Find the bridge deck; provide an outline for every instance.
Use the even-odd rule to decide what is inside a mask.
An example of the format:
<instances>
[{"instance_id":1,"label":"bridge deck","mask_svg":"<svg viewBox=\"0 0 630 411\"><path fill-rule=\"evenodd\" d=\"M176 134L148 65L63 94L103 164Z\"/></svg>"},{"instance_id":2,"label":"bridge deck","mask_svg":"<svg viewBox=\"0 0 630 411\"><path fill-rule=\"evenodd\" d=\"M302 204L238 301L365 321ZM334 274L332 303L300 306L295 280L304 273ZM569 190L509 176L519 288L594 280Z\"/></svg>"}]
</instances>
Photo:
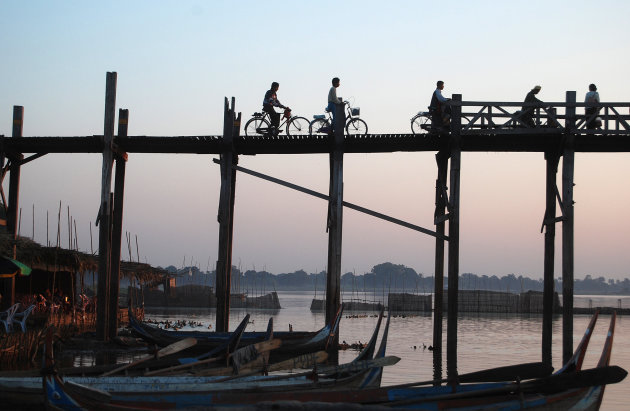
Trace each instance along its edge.
<instances>
[{"instance_id":1,"label":"bridge deck","mask_svg":"<svg viewBox=\"0 0 630 411\"><path fill-rule=\"evenodd\" d=\"M475 152L542 152L560 147L565 136L562 131L538 129L531 132L490 133L486 134L474 133L462 133L461 146L462 151ZM166 153L219 154L226 149L222 136L133 136L114 140L120 150L130 153ZM407 152L436 151L447 148L448 135L417 134L370 134L362 136L348 136L344 137L343 150L347 153L371 153L403 151ZM261 154L298 154L329 153L332 148L332 139L325 135L311 136L307 135L295 136L280 135L276 137L239 137L234 140L234 153L248 155ZM1 139L2 148L8 153L101 153L103 149L102 136L84 136L82 137L23 137L17 138L5 137ZM575 139L575 152L630 152L630 131L626 134L576 134Z\"/></svg>"}]
</instances>

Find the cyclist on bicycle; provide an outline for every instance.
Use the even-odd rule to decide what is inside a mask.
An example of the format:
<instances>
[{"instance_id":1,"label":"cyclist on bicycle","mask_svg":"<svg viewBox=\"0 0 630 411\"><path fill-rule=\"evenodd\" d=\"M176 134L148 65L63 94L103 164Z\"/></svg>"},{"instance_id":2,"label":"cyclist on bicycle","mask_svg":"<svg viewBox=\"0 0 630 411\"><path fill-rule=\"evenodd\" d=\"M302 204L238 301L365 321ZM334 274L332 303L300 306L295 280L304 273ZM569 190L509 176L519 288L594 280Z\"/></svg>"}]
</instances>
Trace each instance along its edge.
<instances>
[{"instance_id":1,"label":"cyclist on bicycle","mask_svg":"<svg viewBox=\"0 0 630 411\"><path fill-rule=\"evenodd\" d=\"M269 114L271 121L271 125L272 133L276 136L279 132L280 114L275 111L274 107L279 107L283 109L287 109L288 108L281 104L277 97L277 92L279 88L279 82L272 82L271 89L266 92L264 97L263 104L263 111Z\"/></svg>"},{"instance_id":2,"label":"cyclist on bicycle","mask_svg":"<svg viewBox=\"0 0 630 411\"><path fill-rule=\"evenodd\" d=\"M450 120L450 116L451 110L448 102L450 99L444 97L441 92L444 88L444 81L438 81L436 85L436 89L433 94L430 102L429 111L431 115L431 119L432 123L436 128L440 128L449 124Z\"/></svg>"}]
</instances>

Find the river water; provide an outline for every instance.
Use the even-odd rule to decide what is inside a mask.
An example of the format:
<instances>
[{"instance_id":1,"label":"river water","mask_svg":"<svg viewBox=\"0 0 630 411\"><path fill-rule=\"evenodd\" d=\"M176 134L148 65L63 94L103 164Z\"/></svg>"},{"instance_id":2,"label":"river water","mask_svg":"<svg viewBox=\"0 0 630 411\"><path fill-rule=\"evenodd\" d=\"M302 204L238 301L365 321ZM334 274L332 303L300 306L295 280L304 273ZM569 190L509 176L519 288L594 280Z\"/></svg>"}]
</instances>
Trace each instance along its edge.
<instances>
[{"instance_id":1,"label":"river water","mask_svg":"<svg viewBox=\"0 0 630 411\"><path fill-rule=\"evenodd\" d=\"M528 362L541 361L542 316L535 314L461 314L458 324L458 370L460 374L483 369ZM386 368L383 377L383 385L429 380L433 380L433 352L422 347L432 345L432 316L420 314L393 317L391 323L386 354L401 357L399 364ZM325 318L324 312L311 312L309 308L313 294L306 292L280 292L279 297L282 309L273 311L263 310L232 310L230 317L230 330L237 326L246 313L250 313L250 323L246 331L266 331L268 319L274 317L274 330L288 330L291 323L294 330L316 330L323 326ZM377 319L373 313L346 312L341 322L339 340L350 343L367 341L372 334ZM173 321L183 319L201 322L204 330L215 325L215 311L211 309L174 308L168 309L147 308L145 314L146 319ZM630 371L630 318L618 315L611 364L618 365ZM607 386L601 410L627 410L630 397L630 377L621 383ZM610 320L610 315L601 315L597 323L585 359L584 368L595 367L601 352ZM562 360L562 316L555 316L553 322L553 367L559 370ZM579 315L574 317L574 347L579 343L590 319L588 315ZM584 298L576 298L576 306L587 304L590 298L595 306L602 301L616 307L620 298L589 296L584 304ZM350 361L358 353L352 350L340 351L340 362ZM443 334L445 349L447 335L445 318ZM443 357L443 378L446 370L446 352ZM627 298L623 298L622 305L627 307Z\"/></svg>"}]
</instances>

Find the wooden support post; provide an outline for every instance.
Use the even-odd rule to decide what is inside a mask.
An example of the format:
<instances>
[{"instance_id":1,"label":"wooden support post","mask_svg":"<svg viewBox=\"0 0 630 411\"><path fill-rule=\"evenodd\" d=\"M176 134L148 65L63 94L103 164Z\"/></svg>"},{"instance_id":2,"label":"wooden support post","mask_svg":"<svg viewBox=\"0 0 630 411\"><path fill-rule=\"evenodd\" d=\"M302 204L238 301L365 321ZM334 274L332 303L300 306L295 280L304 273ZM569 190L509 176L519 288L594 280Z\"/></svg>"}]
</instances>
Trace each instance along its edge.
<instances>
[{"instance_id":1,"label":"wooden support post","mask_svg":"<svg viewBox=\"0 0 630 411\"><path fill-rule=\"evenodd\" d=\"M330 165L329 198L327 229L328 233L328 265L326 295L326 313L325 318L326 324L330 324L340 308L341 302L340 286L342 251L343 194L343 151L345 114L343 104L335 104L336 125L331 142ZM338 343L338 333L336 334L334 344Z\"/></svg>"},{"instance_id":2,"label":"wooden support post","mask_svg":"<svg viewBox=\"0 0 630 411\"><path fill-rule=\"evenodd\" d=\"M235 102L233 97L229 108L227 98L225 98L224 115L224 131L223 135L225 150L220 156L221 184L218 215L219 229L219 247L216 274L217 313L215 330L219 332L227 332L229 328L230 296L231 285L233 217L235 194L236 170L232 167L238 163L238 157L233 152L233 146L234 136L238 136L240 128L240 112L237 120L234 112Z\"/></svg>"},{"instance_id":3,"label":"wooden support post","mask_svg":"<svg viewBox=\"0 0 630 411\"><path fill-rule=\"evenodd\" d=\"M110 299L108 325L108 336L110 339L117 336L118 322L118 308L119 286L121 259L122 227L123 223L124 189L126 165L126 153L118 153L115 157L115 173L114 196L111 249L111 271L109 289ZM127 139L129 110L119 109L118 132L118 139Z\"/></svg>"},{"instance_id":4,"label":"wooden support post","mask_svg":"<svg viewBox=\"0 0 630 411\"><path fill-rule=\"evenodd\" d=\"M20 153L12 153L10 156L10 166L9 193L7 213L7 227L11 237L13 240L17 239L18 225L20 176L21 172L21 160L25 157ZM19 138L23 136L23 130L24 110L23 106L13 106L13 117L12 138ZM6 281L5 296L12 306L15 302L15 275L8 281ZM12 245L12 257L16 259L16 244Z\"/></svg>"},{"instance_id":5,"label":"wooden support post","mask_svg":"<svg viewBox=\"0 0 630 411\"><path fill-rule=\"evenodd\" d=\"M461 156L461 140L460 136L461 126L461 104L462 98L461 94L452 94L452 100L453 104L452 111L450 144L451 156L450 185L450 194L448 266L448 310L447 333L447 378L457 378L457 340L458 300L459 254L459 238L460 178Z\"/></svg>"},{"instance_id":6,"label":"wooden support post","mask_svg":"<svg viewBox=\"0 0 630 411\"><path fill-rule=\"evenodd\" d=\"M555 242L556 192L557 188L556 183L557 170L559 161L559 153L556 151L545 151L546 169L546 204L543 224L545 228L544 247L544 280L543 303L542 355L542 361L545 365L552 366L552 326L554 303L554 283Z\"/></svg>"},{"instance_id":7,"label":"wooden support post","mask_svg":"<svg viewBox=\"0 0 630 411\"><path fill-rule=\"evenodd\" d=\"M96 329L97 339L104 341L108 340L109 311L110 300L111 254L111 205L110 201L113 158L113 152L112 147L115 123L115 108L117 77L117 72L108 72L106 79L105 114L104 124L101 201L97 223L99 223L99 265L97 299L97 316Z\"/></svg>"},{"instance_id":8,"label":"wooden support post","mask_svg":"<svg viewBox=\"0 0 630 411\"><path fill-rule=\"evenodd\" d=\"M574 176L574 159L575 155L574 140L576 109L574 105L566 107L566 132L563 157L562 184L563 195L562 200L563 210L562 233L562 257L563 307L563 364L571 358L573 351L573 309L574 275L574 205L573 198ZM576 91L567 91L565 100L568 104L576 102Z\"/></svg>"},{"instance_id":9,"label":"wooden support post","mask_svg":"<svg viewBox=\"0 0 630 411\"><path fill-rule=\"evenodd\" d=\"M433 329L434 369L434 380L438 381L442 379L442 339L443 317L444 270L444 264L445 246L443 238L436 237L435 252L434 308ZM442 218L445 214L446 203L447 199L444 195L444 187L446 187L448 170L448 161L449 153L445 151L441 151L436 154L436 159L438 170L438 175L436 181L436 186L435 209L434 218L436 222L436 233L443 236L445 232L445 222Z\"/></svg>"}]
</instances>

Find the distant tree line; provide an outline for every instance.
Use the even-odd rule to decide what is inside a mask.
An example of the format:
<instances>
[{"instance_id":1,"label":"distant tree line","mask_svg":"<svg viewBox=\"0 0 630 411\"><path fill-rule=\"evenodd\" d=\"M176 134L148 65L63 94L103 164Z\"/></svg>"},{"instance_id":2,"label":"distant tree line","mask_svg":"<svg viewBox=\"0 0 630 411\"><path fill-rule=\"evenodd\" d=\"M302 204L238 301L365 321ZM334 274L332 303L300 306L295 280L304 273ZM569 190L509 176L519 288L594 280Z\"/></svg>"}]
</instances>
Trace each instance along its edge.
<instances>
[{"instance_id":1,"label":"distant tree line","mask_svg":"<svg viewBox=\"0 0 630 411\"><path fill-rule=\"evenodd\" d=\"M392 292L431 293L434 288L434 276L425 276L406 266L386 262L373 267L369 273L357 275L350 272L343 274L341 278L341 288L344 293L361 293L365 292L382 293ZM326 280L326 272L310 273L300 270L290 273L273 274L266 271L247 270L243 272L233 266L231 283L232 293L246 293L250 295L259 295L274 291L312 291L324 295ZM521 275L509 274L501 277L464 273L459 277L459 288L463 290L480 290L503 291L517 293L529 291L543 291L543 278L536 280ZM630 295L630 280L626 278L622 280L606 279L602 276L596 277L588 275L583 279L575 279L574 294L593 294ZM190 284L212 286L216 285L215 272L202 272L196 267L187 267L180 269L172 266L165 268L176 277L178 286ZM559 277L555 282L555 290L562 293L562 281ZM447 289L448 280L445 276L444 284Z\"/></svg>"}]
</instances>

